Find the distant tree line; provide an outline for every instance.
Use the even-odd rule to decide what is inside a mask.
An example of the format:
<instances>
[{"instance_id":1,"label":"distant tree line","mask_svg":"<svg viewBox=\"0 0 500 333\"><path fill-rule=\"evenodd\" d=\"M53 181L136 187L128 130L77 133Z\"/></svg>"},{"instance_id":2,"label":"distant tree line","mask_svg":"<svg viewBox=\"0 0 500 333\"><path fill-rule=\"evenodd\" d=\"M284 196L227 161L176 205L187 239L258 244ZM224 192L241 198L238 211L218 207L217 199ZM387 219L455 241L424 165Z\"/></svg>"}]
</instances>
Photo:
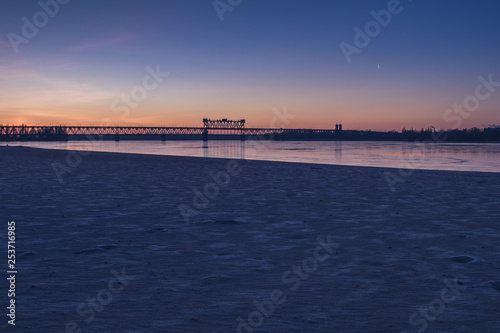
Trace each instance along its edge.
<instances>
[{"instance_id":1,"label":"distant tree line","mask_svg":"<svg viewBox=\"0 0 500 333\"><path fill-rule=\"evenodd\" d=\"M437 131L433 126L428 128L419 130L402 128L404 129L400 132L395 131L383 132L361 131L352 134L352 138L355 139L361 137L365 140L374 140L407 141L423 141L446 142L500 142L500 128L496 127L484 128L459 129L441 130ZM347 140L348 134L343 138Z\"/></svg>"},{"instance_id":2,"label":"distant tree line","mask_svg":"<svg viewBox=\"0 0 500 333\"><path fill-rule=\"evenodd\" d=\"M478 128L465 129L437 130L433 127L418 130L403 128L402 132L394 131L385 132L368 130L361 131L353 130L345 130L340 133L333 133L329 134L323 133L299 133L289 132L280 134L278 139L275 135L274 139L285 140L310 141L317 141L321 140L330 141L340 140L349 141L422 141L445 142L500 142L500 127ZM268 138L273 139L273 137Z\"/></svg>"}]
</instances>

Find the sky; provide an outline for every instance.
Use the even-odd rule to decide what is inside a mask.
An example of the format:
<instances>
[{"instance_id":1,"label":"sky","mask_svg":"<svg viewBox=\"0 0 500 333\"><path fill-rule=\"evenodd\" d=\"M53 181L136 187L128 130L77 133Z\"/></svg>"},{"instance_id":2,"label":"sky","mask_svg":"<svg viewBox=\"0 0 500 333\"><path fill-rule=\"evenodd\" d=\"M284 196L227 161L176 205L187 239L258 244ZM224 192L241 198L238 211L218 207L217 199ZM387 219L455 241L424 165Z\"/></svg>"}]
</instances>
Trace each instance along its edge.
<instances>
[{"instance_id":1,"label":"sky","mask_svg":"<svg viewBox=\"0 0 500 333\"><path fill-rule=\"evenodd\" d=\"M399 131L403 128L467 128L500 125L500 1L494 0L251 0L51 0L33 1L5 0L0 3L0 124L62 125L202 126L202 118L246 119L248 127L333 128L340 121L345 129Z\"/></svg>"}]
</instances>

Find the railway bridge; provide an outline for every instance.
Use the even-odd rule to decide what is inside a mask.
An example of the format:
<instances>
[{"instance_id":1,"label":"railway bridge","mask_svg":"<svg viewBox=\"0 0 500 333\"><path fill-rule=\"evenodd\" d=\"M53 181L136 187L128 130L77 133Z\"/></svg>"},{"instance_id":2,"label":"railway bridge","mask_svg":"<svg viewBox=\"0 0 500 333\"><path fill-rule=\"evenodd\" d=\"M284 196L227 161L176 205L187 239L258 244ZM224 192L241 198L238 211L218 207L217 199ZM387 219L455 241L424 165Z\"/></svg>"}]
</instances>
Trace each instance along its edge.
<instances>
[{"instance_id":1,"label":"railway bridge","mask_svg":"<svg viewBox=\"0 0 500 333\"><path fill-rule=\"evenodd\" d=\"M205 118L203 121L203 127L154 127L132 126L36 126L22 125L16 126L0 125L0 141L65 141L69 140L71 136L113 136L116 141L120 141L120 136L133 135L137 136L146 135L156 135L164 141L170 136L201 136L204 141L207 141L209 137L216 139L217 136L228 135L239 136L243 142L248 136L276 140L289 137L312 137L317 136L328 137L332 139L340 139L342 132L342 124L337 124L335 129L294 129L272 128L246 128L244 119L235 121L226 119L213 120Z\"/></svg>"}]
</instances>

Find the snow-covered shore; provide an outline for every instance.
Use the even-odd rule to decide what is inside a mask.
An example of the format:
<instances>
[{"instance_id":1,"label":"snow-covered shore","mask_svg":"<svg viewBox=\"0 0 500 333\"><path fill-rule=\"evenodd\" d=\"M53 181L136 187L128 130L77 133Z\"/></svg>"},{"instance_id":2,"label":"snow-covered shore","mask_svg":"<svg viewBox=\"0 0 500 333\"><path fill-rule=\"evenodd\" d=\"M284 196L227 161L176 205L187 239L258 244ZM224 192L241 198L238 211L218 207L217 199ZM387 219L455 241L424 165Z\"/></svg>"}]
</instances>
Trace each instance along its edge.
<instances>
[{"instance_id":1,"label":"snow-covered shore","mask_svg":"<svg viewBox=\"0 0 500 333\"><path fill-rule=\"evenodd\" d=\"M386 169L376 168L126 154L90 153L79 160L66 151L0 146L0 211L2 248L6 249L7 221L16 221L16 262L18 271L16 285L16 328L10 327L4 313L2 326L17 332L103 332L416 332L500 332L500 174L416 170L392 192L384 176ZM8 285L5 284L2 306L6 314ZM58 177L53 165L70 168Z\"/></svg>"}]
</instances>

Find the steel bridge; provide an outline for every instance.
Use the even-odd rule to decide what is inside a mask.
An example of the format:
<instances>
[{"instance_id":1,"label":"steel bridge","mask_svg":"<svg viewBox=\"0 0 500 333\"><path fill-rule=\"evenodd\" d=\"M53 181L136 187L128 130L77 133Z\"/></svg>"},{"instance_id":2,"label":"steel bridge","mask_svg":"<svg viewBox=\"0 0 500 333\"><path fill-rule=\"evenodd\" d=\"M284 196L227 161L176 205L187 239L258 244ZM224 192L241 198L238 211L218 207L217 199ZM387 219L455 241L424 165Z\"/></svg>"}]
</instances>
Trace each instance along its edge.
<instances>
[{"instance_id":1,"label":"steel bridge","mask_svg":"<svg viewBox=\"0 0 500 333\"><path fill-rule=\"evenodd\" d=\"M215 120L203 119L204 127L149 127L127 126L30 126L26 125L14 126L0 125L0 141L14 141L21 140L25 141L30 140L37 141L41 140L64 141L68 140L68 136L101 136L105 135L112 136L118 141L120 136L131 135L159 135L163 141L168 136L202 136L204 141L208 141L208 135L240 135L240 140L245 140L245 136L257 136L262 137L267 136L276 139L284 135L327 135L338 136L342 131L342 125L337 125L335 129L300 129L266 128L245 128L245 120L233 121L225 119L219 120Z\"/></svg>"},{"instance_id":2,"label":"steel bridge","mask_svg":"<svg viewBox=\"0 0 500 333\"><path fill-rule=\"evenodd\" d=\"M243 129L245 126L246 120L242 119L237 121L229 120L225 118L220 120L213 120L205 118L203 120L204 128L211 129L221 129L219 128L226 129L230 128L235 129Z\"/></svg>"}]
</instances>

